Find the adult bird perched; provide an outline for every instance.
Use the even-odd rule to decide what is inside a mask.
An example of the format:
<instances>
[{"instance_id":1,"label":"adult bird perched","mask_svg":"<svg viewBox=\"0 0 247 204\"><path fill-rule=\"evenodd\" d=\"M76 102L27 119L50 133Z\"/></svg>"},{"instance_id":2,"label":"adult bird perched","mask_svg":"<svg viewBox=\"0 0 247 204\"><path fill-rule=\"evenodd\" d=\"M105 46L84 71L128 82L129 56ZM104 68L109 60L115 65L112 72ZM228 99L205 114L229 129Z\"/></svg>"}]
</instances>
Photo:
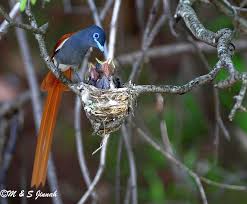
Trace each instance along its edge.
<instances>
[{"instance_id":1,"label":"adult bird perched","mask_svg":"<svg viewBox=\"0 0 247 204\"><path fill-rule=\"evenodd\" d=\"M36 188L40 186L45 184L47 171L47 167L51 146L55 124L57 116L58 109L61 99L62 93L68 89L50 72L46 76L43 81L41 85L41 90L49 92L45 102L41 123L38 135L38 139L36 149L34 164L32 176L31 186ZM95 25L91 26L74 33L65 34L59 39L54 48L52 57L51 57L56 67L62 71L63 71L66 76L71 79L71 73L73 69L78 67L81 63L85 55L90 47L94 47L104 52L105 37L105 33L103 29Z\"/></svg>"}]
</instances>

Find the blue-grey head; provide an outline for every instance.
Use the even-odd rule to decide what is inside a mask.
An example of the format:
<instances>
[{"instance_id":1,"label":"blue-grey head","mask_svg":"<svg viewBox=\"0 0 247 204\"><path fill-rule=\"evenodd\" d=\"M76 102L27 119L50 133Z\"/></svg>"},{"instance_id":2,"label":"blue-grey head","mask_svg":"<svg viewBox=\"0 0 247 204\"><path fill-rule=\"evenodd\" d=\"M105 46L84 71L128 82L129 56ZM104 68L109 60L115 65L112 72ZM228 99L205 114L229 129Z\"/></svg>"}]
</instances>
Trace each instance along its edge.
<instances>
[{"instance_id":1,"label":"blue-grey head","mask_svg":"<svg viewBox=\"0 0 247 204\"><path fill-rule=\"evenodd\" d=\"M87 31L88 35L87 34L88 38L89 39L87 39L90 46L90 47L94 47L98 49L102 52L104 52L104 46L106 37L105 33L103 29L96 25L93 25L85 29Z\"/></svg>"}]
</instances>

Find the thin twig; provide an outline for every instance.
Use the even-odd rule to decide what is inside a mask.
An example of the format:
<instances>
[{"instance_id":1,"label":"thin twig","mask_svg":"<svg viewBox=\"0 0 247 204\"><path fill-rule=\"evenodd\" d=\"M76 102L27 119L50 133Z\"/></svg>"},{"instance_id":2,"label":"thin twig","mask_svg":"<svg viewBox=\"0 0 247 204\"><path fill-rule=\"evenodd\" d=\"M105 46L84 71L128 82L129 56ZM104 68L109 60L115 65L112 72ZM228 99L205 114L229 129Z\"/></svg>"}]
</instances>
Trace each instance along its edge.
<instances>
[{"instance_id":1,"label":"thin twig","mask_svg":"<svg viewBox=\"0 0 247 204\"><path fill-rule=\"evenodd\" d=\"M35 70L33 63L33 62L30 49L28 43L25 31L19 28L16 28L16 34L20 50L24 65L24 67L31 92L31 99L34 113L33 114L35 118L35 123L36 131L38 131L40 122L41 120L41 105L40 94L37 77L34 70ZM21 17L17 17L17 22L23 23Z\"/></svg>"},{"instance_id":2,"label":"thin twig","mask_svg":"<svg viewBox=\"0 0 247 204\"><path fill-rule=\"evenodd\" d=\"M126 186L126 190L124 200L124 204L129 204L130 203L131 191L131 179L129 176Z\"/></svg>"},{"instance_id":3,"label":"thin twig","mask_svg":"<svg viewBox=\"0 0 247 204\"><path fill-rule=\"evenodd\" d=\"M79 201L78 204L82 204L86 202L87 198L92 194L93 190L100 179L102 174L104 170L106 157L106 153L107 147L109 136L105 136L105 138L102 138L105 140L101 150L100 161L98 169L93 181L92 182L90 185L90 186Z\"/></svg>"},{"instance_id":4,"label":"thin twig","mask_svg":"<svg viewBox=\"0 0 247 204\"><path fill-rule=\"evenodd\" d=\"M21 93L14 101L10 102L6 102L2 104L1 103L0 110L0 119L2 119L4 117L9 116L13 114L18 110L30 100L30 92L28 91Z\"/></svg>"},{"instance_id":5,"label":"thin twig","mask_svg":"<svg viewBox=\"0 0 247 204\"><path fill-rule=\"evenodd\" d=\"M104 20L100 18L98 11L95 4L94 0L87 0L88 4L94 19L94 21L96 24L97 25L100 27L102 27L101 19L102 20ZM105 50L104 55L106 59L108 58L108 54L107 41L105 44Z\"/></svg>"},{"instance_id":6,"label":"thin twig","mask_svg":"<svg viewBox=\"0 0 247 204\"><path fill-rule=\"evenodd\" d=\"M115 0L111 21L109 40L109 50L108 57L109 59L113 59L115 51L115 46L117 31L117 26L118 18L120 11L121 0Z\"/></svg>"},{"instance_id":7,"label":"thin twig","mask_svg":"<svg viewBox=\"0 0 247 204\"><path fill-rule=\"evenodd\" d=\"M76 100L75 111L75 115L74 119L75 131L76 131L75 135L76 139L77 155L78 158L81 171L82 174L88 188L89 188L92 182L91 181L89 171L87 167L86 161L84 156L83 145L81 127L81 110L82 106L79 98L78 96ZM97 201L97 195L93 190L92 194L92 198L95 204Z\"/></svg>"},{"instance_id":8,"label":"thin twig","mask_svg":"<svg viewBox=\"0 0 247 204\"><path fill-rule=\"evenodd\" d=\"M168 23L170 31L173 36L177 38L178 36L178 35L175 30L174 27L174 19L171 13L172 13L171 10L171 1L169 0L163 0L164 13L168 18L169 22L168 20L169 23Z\"/></svg>"},{"instance_id":9,"label":"thin twig","mask_svg":"<svg viewBox=\"0 0 247 204\"><path fill-rule=\"evenodd\" d=\"M165 15L162 15L154 26L153 25L158 8L159 3L160 1L159 0L155 0L153 3L152 7L149 14L148 21L145 28L142 39L142 43L141 48L142 51L140 56L137 60L132 62L133 64L131 73L128 81L134 81L138 76L141 70L139 68L140 65L143 60L143 59L148 48L151 44L154 38L157 34L165 20ZM152 31L152 26L153 26L153 30Z\"/></svg>"},{"instance_id":10,"label":"thin twig","mask_svg":"<svg viewBox=\"0 0 247 204\"><path fill-rule=\"evenodd\" d=\"M39 34L45 34L46 28L47 27L44 27L36 28L27 24L21 23L19 23L15 21L5 12L4 8L0 5L0 13L5 19L9 24L9 26L13 26L21 28L25 30L31 31L31 32Z\"/></svg>"},{"instance_id":11,"label":"thin twig","mask_svg":"<svg viewBox=\"0 0 247 204\"><path fill-rule=\"evenodd\" d=\"M17 141L19 133L18 135L18 133L20 129L20 125L23 115L22 111L19 111L15 113L10 120L10 122L9 126L10 130L9 129L10 134L9 138L7 142L5 150L3 152L3 157L1 162L0 171L0 190L2 190L6 189L6 183L5 185L7 174L7 172L10 166L16 146ZM0 200L1 204L7 204L8 202L8 197L1 196Z\"/></svg>"},{"instance_id":12,"label":"thin twig","mask_svg":"<svg viewBox=\"0 0 247 204\"><path fill-rule=\"evenodd\" d=\"M186 166L178 160L171 154L165 150L158 144L154 141L147 135L146 135L144 131L143 131L139 128L137 128L137 132L144 138L147 143L151 145L158 151L164 155L167 159L175 164L180 168L189 174L195 181L197 185L200 192L203 203L203 204L207 204L207 200L205 192L200 180L199 176L194 172L192 171Z\"/></svg>"},{"instance_id":13,"label":"thin twig","mask_svg":"<svg viewBox=\"0 0 247 204\"><path fill-rule=\"evenodd\" d=\"M103 20L106 16L107 13L111 6L113 2L113 0L107 0L105 4L100 13L100 20Z\"/></svg>"},{"instance_id":14,"label":"thin twig","mask_svg":"<svg viewBox=\"0 0 247 204\"><path fill-rule=\"evenodd\" d=\"M176 165L190 174L191 173L196 175L196 173L191 170L186 166L178 160L171 155L170 153L165 150L156 142L145 133L142 129L138 128L137 127L137 132L152 146L158 151L164 155L168 160L170 160L176 164ZM204 177L198 175L203 182L213 186L222 188L224 189L242 191L247 191L247 186L234 185L228 184L220 183Z\"/></svg>"},{"instance_id":15,"label":"thin twig","mask_svg":"<svg viewBox=\"0 0 247 204\"><path fill-rule=\"evenodd\" d=\"M239 73L235 68L231 58L232 58L234 47L231 43L233 38L233 32L229 29L221 29L215 33L205 28L198 18L195 12L192 7L194 1L190 0L180 0L176 11L175 18L182 17L185 23L188 28L196 38L204 42L217 48L218 57L220 62L221 66L226 68L230 76L225 80L218 83L215 87L221 88L227 84L229 86L236 82L236 78L238 77ZM242 87L239 94L235 98L236 102L229 116L229 119L232 120L235 114L236 110L240 109L245 110L241 105L247 88L245 74L241 74ZM223 1L225 5L229 6L227 1Z\"/></svg>"},{"instance_id":16,"label":"thin twig","mask_svg":"<svg viewBox=\"0 0 247 204\"><path fill-rule=\"evenodd\" d=\"M195 48L191 43L183 42L179 42L181 43L173 43L166 45L162 45L149 48L145 53L144 57L152 59L168 57L185 53L196 53L197 50ZM116 57L116 60L120 62L122 64L131 64L135 61L142 55L142 51L141 50L139 51L135 51L124 54L122 54ZM197 47L201 50L206 53L214 53L216 49L213 47L201 42L196 42ZM238 52L247 50L247 41L243 39L244 40L238 40L234 42L233 42L236 47Z\"/></svg>"},{"instance_id":17,"label":"thin twig","mask_svg":"<svg viewBox=\"0 0 247 204\"><path fill-rule=\"evenodd\" d=\"M116 204L120 204L121 202L120 203L121 191L120 193L121 189L121 176L120 178L121 172L121 160L123 144L123 138L121 137L120 136L119 140L117 152L117 161L116 166L115 187L115 202Z\"/></svg>"},{"instance_id":18,"label":"thin twig","mask_svg":"<svg viewBox=\"0 0 247 204\"><path fill-rule=\"evenodd\" d=\"M9 16L11 19L15 19L15 18L19 13L20 2L16 2L14 6L12 8L9 14ZM0 26L0 40L2 36L2 35L6 33L9 26L9 24L7 20L4 20Z\"/></svg>"},{"instance_id":19,"label":"thin twig","mask_svg":"<svg viewBox=\"0 0 247 204\"><path fill-rule=\"evenodd\" d=\"M221 64L219 63L217 63L213 70L212 70L207 74L197 77L185 84L180 86L163 85L159 85L155 86L156 85L132 85L134 86L130 88L137 92L136 93L140 94L148 92L155 93L162 93L179 94L183 94L190 91L194 88L202 85L207 84L214 80L214 79L221 68Z\"/></svg>"},{"instance_id":20,"label":"thin twig","mask_svg":"<svg viewBox=\"0 0 247 204\"><path fill-rule=\"evenodd\" d=\"M229 120L232 121L235 115L237 110L240 110L245 112L247 111L245 107L242 106L242 103L246 93L247 87L247 75L243 75L242 86L238 95L234 96L234 98L236 101L229 115Z\"/></svg>"},{"instance_id":21,"label":"thin twig","mask_svg":"<svg viewBox=\"0 0 247 204\"><path fill-rule=\"evenodd\" d=\"M239 28L240 31L246 34L247 32L247 22L246 18L243 17L239 15L238 14L236 7L233 6L228 2L224 0L225 1L214 0L210 0L210 2L214 4L218 9L218 10L223 12L223 13L231 18L233 18L232 19L234 23L236 28ZM243 4L239 6L243 7L245 5Z\"/></svg>"},{"instance_id":22,"label":"thin twig","mask_svg":"<svg viewBox=\"0 0 247 204\"><path fill-rule=\"evenodd\" d=\"M94 0L87 0L89 7L93 16L94 20L97 26L98 25L100 27L102 27L101 20L99 16L98 11L94 2Z\"/></svg>"},{"instance_id":23,"label":"thin twig","mask_svg":"<svg viewBox=\"0 0 247 204\"><path fill-rule=\"evenodd\" d=\"M141 31L143 31L144 27L144 5L145 1L141 0L135 0L136 10L137 19L138 25Z\"/></svg>"},{"instance_id":24,"label":"thin twig","mask_svg":"<svg viewBox=\"0 0 247 204\"><path fill-rule=\"evenodd\" d=\"M132 201L131 203L133 204L137 204L138 203L137 190L137 181L136 168L134 156L133 151L131 145L130 139L126 125L122 125L122 134L126 149L128 157L129 162L130 174L130 189Z\"/></svg>"}]
</instances>

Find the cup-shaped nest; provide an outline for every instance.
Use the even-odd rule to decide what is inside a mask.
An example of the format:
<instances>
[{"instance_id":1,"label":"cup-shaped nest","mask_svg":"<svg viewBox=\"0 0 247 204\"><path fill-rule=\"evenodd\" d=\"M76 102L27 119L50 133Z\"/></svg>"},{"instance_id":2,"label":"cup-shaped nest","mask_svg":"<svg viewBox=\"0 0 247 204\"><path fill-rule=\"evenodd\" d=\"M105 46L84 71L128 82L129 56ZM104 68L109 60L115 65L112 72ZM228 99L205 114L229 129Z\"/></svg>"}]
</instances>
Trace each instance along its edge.
<instances>
[{"instance_id":1,"label":"cup-shaped nest","mask_svg":"<svg viewBox=\"0 0 247 204\"><path fill-rule=\"evenodd\" d=\"M103 90L104 89L99 89L93 86L85 84L82 92L81 99L83 103L86 114L91 123L95 133L101 136L108 135L113 132L119 129L127 116L131 113L133 109L133 105L135 104L135 96L132 95L128 88L118 88Z\"/></svg>"}]
</instances>

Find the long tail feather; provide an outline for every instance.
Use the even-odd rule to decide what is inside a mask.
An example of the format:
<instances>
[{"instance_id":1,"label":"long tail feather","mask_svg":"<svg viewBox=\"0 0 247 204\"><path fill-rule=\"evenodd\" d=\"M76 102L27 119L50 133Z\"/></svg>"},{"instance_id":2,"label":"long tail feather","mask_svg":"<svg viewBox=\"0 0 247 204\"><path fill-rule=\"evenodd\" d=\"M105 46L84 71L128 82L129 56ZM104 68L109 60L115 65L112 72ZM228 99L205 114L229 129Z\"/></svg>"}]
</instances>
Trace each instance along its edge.
<instances>
[{"instance_id":1,"label":"long tail feather","mask_svg":"<svg viewBox=\"0 0 247 204\"><path fill-rule=\"evenodd\" d=\"M45 109L42 118L40 130L38 137L38 141L36 149L34 166L32 179L31 186L38 187L40 186L40 184L44 185L45 178L43 178L47 175L43 172L46 172L50 149L51 149L51 142L53 137L53 133L57 116L57 111L60 103L62 92L59 85L48 91L48 95L47 100L45 105Z\"/></svg>"},{"instance_id":2,"label":"long tail feather","mask_svg":"<svg viewBox=\"0 0 247 204\"><path fill-rule=\"evenodd\" d=\"M50 125L48 132L52 135L46 139L48 140L46 142L45 140L44 146L45 148L47 146L48 147L43 149L44 153L42 162L41 162L40 175L41 182L42 186L45 184L47 169L49 154L51 150L51 146L53 137L53 134L55 126L57 115L58 109L60 104L62 93L63 92L61 86L60 86L56 89L59 89L54 93L56 94L54 97L54 106L53 104L51 111L51 115L54 117L49 121Z\"/></svg>"},{"instance_id":3,"label":"long tail feather","mask_svg":"<svg viewBox=\"0 0 247 204\"><path fill-rule=\"evenodd\" d=\"M39 131L37 144L36 148L34 164L32 178L31 186L39 187L35 185L38 183L37 179L39 170L39 166L42 155L42 145L44 142L45 137L44 136L45 131L46 127L45 126L49 123L47 123L50 110L51 106L49 104L53 103L52 102L52 95L53 95L51 91L47 93L49 94L48 95L46 101L45 101L43 113Z\"/></svg>"},{"instance_id":4,"label":"long tail feather","mask_svg":"<svg viewBox=\"0 0 247 204\"><path fill-rule=\"evenodd\" d=\"M61 98L63 91L66 91L66 87L57 80L54 80L54 76L49 73L45 79L42 84L42 89L48 91L48 95L45 104L41 122L36 149L35 158L32 177L31 186L37 188L41 185L44 186L46 178L47 167L49 156L50 150L51 152L51 147L55 125L57 117L58 109L60 104ZM71 76L71 70L65 73L69 79Z\"/></svg>"}]
</instances>

